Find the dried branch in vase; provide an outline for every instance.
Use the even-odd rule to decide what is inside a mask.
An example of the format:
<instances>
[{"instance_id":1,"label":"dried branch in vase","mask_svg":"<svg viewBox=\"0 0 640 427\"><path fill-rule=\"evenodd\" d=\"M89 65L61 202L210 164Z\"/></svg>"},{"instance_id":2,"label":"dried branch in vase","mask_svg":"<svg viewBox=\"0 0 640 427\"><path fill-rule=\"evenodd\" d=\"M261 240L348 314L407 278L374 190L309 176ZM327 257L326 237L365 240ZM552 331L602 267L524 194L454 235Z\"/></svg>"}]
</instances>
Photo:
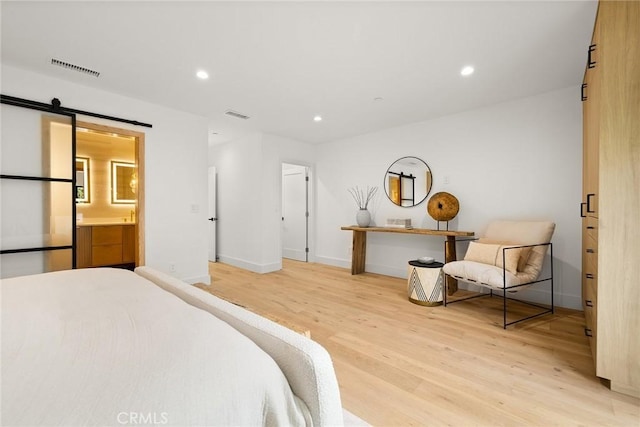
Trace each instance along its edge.
<instances>
[{"instance_id":1,"label":"dried branch in vase","mask_svg":"<svg viewBox=\"0 0 640 427\"><path fill-rule=\"evenodd\" d=\"M375 195L379 187L367 187L366 191L357 186L352 188L348 189L349 192L360 209L367 209L368 205Z\"/></svg>"}]
</instances>

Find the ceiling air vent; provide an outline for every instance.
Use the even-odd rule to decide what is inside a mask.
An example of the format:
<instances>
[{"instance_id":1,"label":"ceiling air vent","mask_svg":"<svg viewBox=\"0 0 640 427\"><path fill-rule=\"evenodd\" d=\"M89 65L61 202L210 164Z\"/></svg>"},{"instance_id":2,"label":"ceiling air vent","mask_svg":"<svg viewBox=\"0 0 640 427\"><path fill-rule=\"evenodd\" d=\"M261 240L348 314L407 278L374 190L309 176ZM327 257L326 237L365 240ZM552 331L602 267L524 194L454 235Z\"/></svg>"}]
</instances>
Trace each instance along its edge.
<instances>
[{"instance_id":1,"label":"ceiling air vent","mask_svg":"<svg viewBox=\"0 0 640 427\"><path fill-rule=\"evenodd\" d=\"M90 69L73 64L52 58L51 60L51 64L79 72L83 73L88 74L97 78L100 76L100 72L95 71Z\"/></svg>"},{"instance_id":2,"label":"ceiling air vent","mask_svg":"<svg viewBox=\"0 0 640 427\"><path fill-rule=\"evenodd\" d=\"M234 117L239 118L244 120L249 119L249 116L247 116L238 112L232 110L228 110L224 112L226 113L224 114Z\"/></svg>"}]
</instances>

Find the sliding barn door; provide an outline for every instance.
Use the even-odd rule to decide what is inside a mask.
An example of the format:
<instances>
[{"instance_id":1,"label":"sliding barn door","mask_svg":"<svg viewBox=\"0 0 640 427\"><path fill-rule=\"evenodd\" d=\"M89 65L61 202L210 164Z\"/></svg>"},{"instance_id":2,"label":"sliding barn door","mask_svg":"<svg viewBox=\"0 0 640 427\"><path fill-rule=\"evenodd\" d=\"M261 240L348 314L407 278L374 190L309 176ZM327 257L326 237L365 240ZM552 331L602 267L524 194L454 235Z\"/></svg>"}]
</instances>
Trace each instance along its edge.
<instances>
[{"instance_id":1,"label":"sliding barn door","mask_svg":"<svg viewBox=\"0 0 640 427\"><path fill-rule=\"evenodd\" d=\"M0 277L5 278L75 268L75 115L56 113L51 107L37 103L3 96L0 113L2 118L0 176L0 215L1 231L0 254Z\"/></svg>"}]
</instances>

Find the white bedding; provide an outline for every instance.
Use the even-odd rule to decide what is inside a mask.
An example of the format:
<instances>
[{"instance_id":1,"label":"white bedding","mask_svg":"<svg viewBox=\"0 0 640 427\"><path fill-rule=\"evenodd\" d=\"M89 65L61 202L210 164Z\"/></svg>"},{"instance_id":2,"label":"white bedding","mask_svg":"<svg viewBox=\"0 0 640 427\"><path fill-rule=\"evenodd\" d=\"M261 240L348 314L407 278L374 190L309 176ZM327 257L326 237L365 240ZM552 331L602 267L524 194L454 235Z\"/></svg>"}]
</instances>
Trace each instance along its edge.
<instances>
[{"instance_id":1,"label":"white bedding","mask_svg":"<svg viewBox=\"0 0 640 427\"><path fill-rule=\"evenodd\" d=\"M0 280L2 331L1 422L2 426L19 425L198 425L310 425L311 417L307 407L292 391L284 375L274 360L251 340L208 312L194 307L135 273L116 269L85 269Z\"/></svg>"}]
</instances>

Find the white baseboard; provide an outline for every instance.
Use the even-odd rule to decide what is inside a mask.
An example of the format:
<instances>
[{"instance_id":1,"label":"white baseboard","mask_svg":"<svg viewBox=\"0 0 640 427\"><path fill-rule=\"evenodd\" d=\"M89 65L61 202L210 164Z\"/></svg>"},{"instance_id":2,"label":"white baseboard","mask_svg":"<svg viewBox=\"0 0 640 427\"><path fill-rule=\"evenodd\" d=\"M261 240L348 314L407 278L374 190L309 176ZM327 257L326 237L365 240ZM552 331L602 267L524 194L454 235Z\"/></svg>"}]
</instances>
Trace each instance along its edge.
<instances>
[{"instance_id":1,"label":"white baseboard","mask_svg":"<svg viewBox=\"0 0 640 427\"><path fill-rule=\"evenodd\" d=\"M196 283L203 283L206 285L210 285L211 281L211 278L208 274L207 276L203 276L191 278L181 279L185 282L192 285Z\"/></svg>"},{"instance_id":2,"label":"white baseboard","mask_svg":"<svg viewBox=\"0 0 640 427\"><path fill-rule=\"evenodd\" d=\"M351 261L337 258L321 256L317 255L314 258L313 262L316 262L322 264L349 269L351 268Z\"/></svg>"},{"instance_id":3,"label":"white baseboard","mask_svg":"<svg viewBox=\"0 0 640 427\"><path fill-rule=\"evenodd\" d=\"M283 248L282 252L282 256L285 258L301 261L305 261L306 259L306 255L305 251L302 250L292 249Z\"/></svg>"},{"instance_id":4,"label":"white baseboard","mask_svg":"<svg viewBox=\"0 0 640 427\"><path fill-rule=\"evenodd\" d=\"M406 279L407 277L407 268L403 269L381 265L365 264L365 271L378 274L399 278Z\"/></svg>"},{"instance_id":5,"label":"white baseboard","mask_svg":"<svg viewBox=\"0 0 640 427\"><path fill-rule=\"evenodd\" d=\"M219 255L219 261L233 266L254 272L261 274L282 270L282 265L281 261L273 263L265 264L258 264L244 260L236 258L223 255Z\"/></svg>"}]
</instances>

